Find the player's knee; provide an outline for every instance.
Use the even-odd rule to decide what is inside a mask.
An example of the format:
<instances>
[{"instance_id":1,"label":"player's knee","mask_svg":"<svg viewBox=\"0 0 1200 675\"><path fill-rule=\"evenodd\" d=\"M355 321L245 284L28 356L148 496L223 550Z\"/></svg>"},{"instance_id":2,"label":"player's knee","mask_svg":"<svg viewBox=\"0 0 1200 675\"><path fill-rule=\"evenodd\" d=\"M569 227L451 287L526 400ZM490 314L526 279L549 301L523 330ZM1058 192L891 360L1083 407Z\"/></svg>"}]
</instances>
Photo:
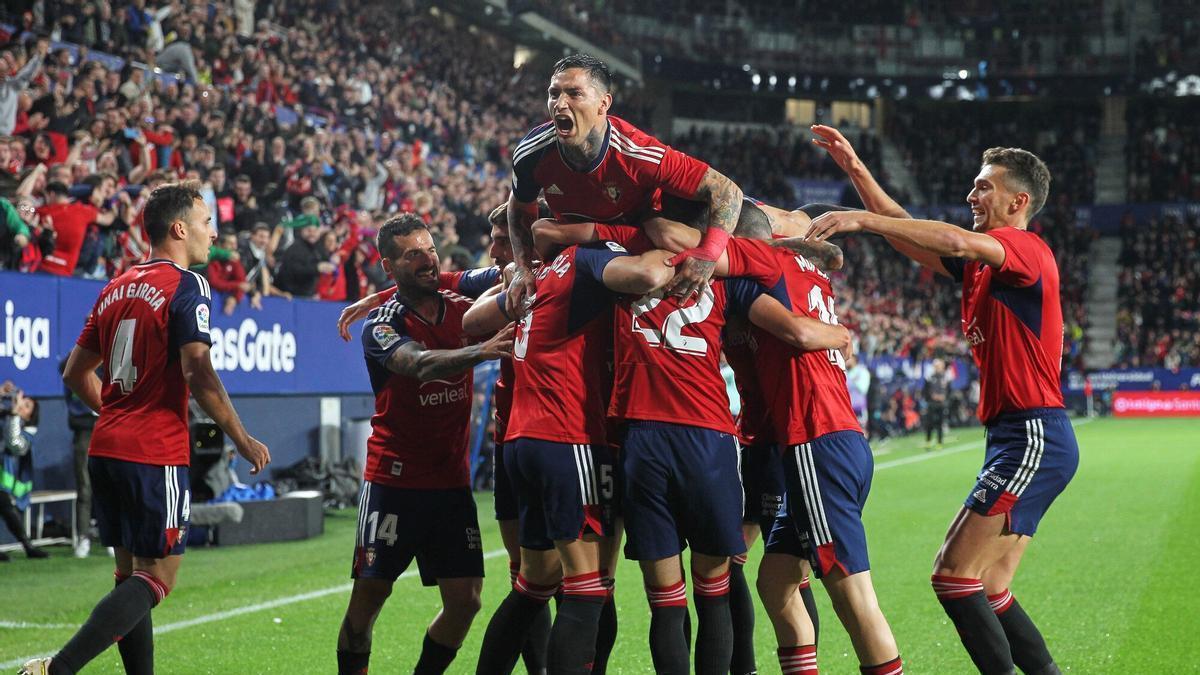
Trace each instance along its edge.
<instances>
[{"instance_id":1,"label":"player's knee","mask_svg":"<svg viewBox=\"0 0 1200 675\"><path fill-rule=\"evenodd\" d=\"M482 609L481 590L481 584L472 584L459 587L446 598L445 611L466 619L474 617Z\"/></svg>"},{"instance_id":2,"label":"player's knee","mask_svg":"<svg viewBox=\"0 0 1200 675\"><path fill-rule=\"evenodd\" d=\"M175 580L174 574L165 574L157 575L145 570L135 570L131 576L139 579L147 585L155 597L155 605L161 603L169 594L174 586Z\"/></svg>"}]
</instances>

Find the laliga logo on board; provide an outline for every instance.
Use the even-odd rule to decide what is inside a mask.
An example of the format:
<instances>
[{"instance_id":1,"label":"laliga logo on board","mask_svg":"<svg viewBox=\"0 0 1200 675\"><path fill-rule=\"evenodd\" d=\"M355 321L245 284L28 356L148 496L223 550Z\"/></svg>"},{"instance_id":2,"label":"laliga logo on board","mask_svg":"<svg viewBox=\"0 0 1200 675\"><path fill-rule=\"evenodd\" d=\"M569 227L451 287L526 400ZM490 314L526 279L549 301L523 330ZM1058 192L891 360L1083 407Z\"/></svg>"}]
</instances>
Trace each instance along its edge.
<instances>
[{"instance_id":1,"label":"laliga logo on board","mask_svg":"<svg viewBox=\"0 0 1200 675\"><path fill-rule=\"evenodd\" d=\"M218 371L229 371L290 373L294 370L297 345L294 333L282 330L278 322L269 330L261 330L253 318L245 318L238 327L224 328L213 326L210 330L212 345L210 354L214 369Z\"/></svg>"},{"instance_id":2,"label":"laliga logo on board","mask_svg":"<svg viewBox=\"0 0 1200 675\"><path fill-rule=\"evenodd\" d=\"M26 370L33 359L45 359L50 357L50 319L46 317L32 317L15 314L15 307L13 301L5 301L4 312L4 332L0 340L0 357L11 358L16 369L22 371Z\"/></svg>"}]
</instances>

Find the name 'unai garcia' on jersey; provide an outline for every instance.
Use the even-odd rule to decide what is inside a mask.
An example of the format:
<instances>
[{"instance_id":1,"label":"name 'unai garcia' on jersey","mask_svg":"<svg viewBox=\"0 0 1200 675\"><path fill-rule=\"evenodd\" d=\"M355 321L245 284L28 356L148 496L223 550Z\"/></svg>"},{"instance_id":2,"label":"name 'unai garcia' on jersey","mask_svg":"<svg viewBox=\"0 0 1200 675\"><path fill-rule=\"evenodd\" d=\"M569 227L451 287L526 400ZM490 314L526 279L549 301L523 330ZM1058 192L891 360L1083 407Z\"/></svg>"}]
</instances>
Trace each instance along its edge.
<instances>
[{"instance_id":1,"label":"name 'unai garcia' on jersey","mask_svg":"<svg viewBox=\"0 0 1200 675\"><path fill-rule=\"evenodd\" d=\"M603 270L613 258L628 255L623 247L613 242L598 242L565 248L552 262L542 265L535 273L536 293L529 310L517 325L512 357L515 373L512 408L506 440L529 438L561 443L602 445L606 443L605 418L611 385L607 354L611 345L613 306L617 295L603 284Z\"/></svg>"},{"instance_id":2,"label":"name 'unai garcia' on jersey","mask_svg":"<svg viewBox=\"0 0 1200 675\"><path fill-rule=\"evenodd\" d=\"M211 292L206 279L167 260L152 260L133 267L105 285L85 323L76 344L104 358L105 370L101 395L102 405L92 436L88 455L161 466L187 466L190 458L187 403L190 392L182 372L180 348L193 341L210 345Z\"/></svg>"},{"instance_id":3,"label":"name 'unai garcia' on jersey","mask_svg":"<svg viewBox=\"0 0 1200 675\"><path fill-rule=\"evenodd\" d=\"M416 341L428 349L459 349L470 343L462 328L462 318L472 302L469 298L444 289L440 291L440 315L428 321L405 305L397 295L370 313L363 329L362 340L368 370L376 401L364 475L366 480L398 488L439 489L464 487L470 485L468 439L473 393L473 369L428 382L389 371L386 364L394 352L408 342Z\"/></svg>"},{"instance_id":4,"label":"name 'unai garcia' on jersey","mask_svg":"<svg viewBox=\"0 0 1200 675\"><path fill-rule=\"evenodd\" d=\"M564 222L636 223L656 207L660 189L682 197L692 197L709 167L706 163L673 149L621 119L610 115L599 153L593 164L585 172L572 169L562 157L553 122L548 122L534 129L520 142L513 155L513 195L519 202L533 202L542 193L556 220Z\"/></svg>"}]
</instances>

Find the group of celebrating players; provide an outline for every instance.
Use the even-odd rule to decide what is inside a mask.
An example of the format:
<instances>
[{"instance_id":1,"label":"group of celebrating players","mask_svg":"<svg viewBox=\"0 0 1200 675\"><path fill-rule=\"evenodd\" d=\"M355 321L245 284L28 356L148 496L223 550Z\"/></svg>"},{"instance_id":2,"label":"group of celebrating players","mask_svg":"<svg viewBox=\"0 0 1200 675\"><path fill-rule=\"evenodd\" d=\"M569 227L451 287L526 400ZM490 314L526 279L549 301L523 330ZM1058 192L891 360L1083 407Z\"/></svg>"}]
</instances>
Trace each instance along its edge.
<instances>
[{"instance_id":1,"label":"group of celebrating players","mask_svg":"<svg viewBox=\"0 0 1200 675\"><path fill-rule=\"evenodd\" d=\"M337 643L338 673L367 673L374 623L397 579L416 558L423 583L438 586L443 606L427 629L414 673L441 673L451 664L481 606L483 548L469 474L468 434L475 364L502 359L495 397L496 515L510 562L512 590L490 616L476 673L510 673L521 657L532 673L605 673L618 628L613 579L620 552L640 565L651 615L648 643L658 673L754 673L753 606L744 570L748 545L765 540L756 591L774 627L782 673L817 673L818 622L808 575L820 578L866 674L902 674L901 655L873 590L862 513L872 482L873 456L849 400L844 371L852 336L838 323L829 271L842 267L842 254L827 238L861 231L877 233L916 262L963 283L963 330L982 371L979 416L988 428L986 461L933 564L932 588L982 673L1059 673L1039 631L1007 589L1041 516L1073 476L1079 455L1059 390L1062 322L1054 254L1025 227L1046 201L1050 177L1044 163L1023 149L987 150L969 196L975 231L912 218L881 189L837 130L815 125L816 144L828 151L858 189L867 211L817 205L789 211L748 199L728 177L612 116L609 69L593 57L575 54L556 63L548 91L548 122L533 129L513 152L513 194L492 213L492 268L441 275L434 241L422 219L410 213L391 218L377 234L382 266L397 286L346 308L339 330L366 316L361 339L376 402L359 506L351 596ZM258 471L270 460L266 448L245 433L208 361L208 284L185 268L206 258L211 229L203 202L186 184L157 189L145 212L154 258L109 283L93 310L63 377L100 415L90 453L102 541L118 550L117 585L59 654L27 663L25 673L73 673L117 640L127 672L152 672L151 610L172 588L187 521L187 387ZM733 369L743 408L734 421L720 370L721 353ZM682 552L686 547L698 626L693 641Z\"/></svg>"}]
</instances>

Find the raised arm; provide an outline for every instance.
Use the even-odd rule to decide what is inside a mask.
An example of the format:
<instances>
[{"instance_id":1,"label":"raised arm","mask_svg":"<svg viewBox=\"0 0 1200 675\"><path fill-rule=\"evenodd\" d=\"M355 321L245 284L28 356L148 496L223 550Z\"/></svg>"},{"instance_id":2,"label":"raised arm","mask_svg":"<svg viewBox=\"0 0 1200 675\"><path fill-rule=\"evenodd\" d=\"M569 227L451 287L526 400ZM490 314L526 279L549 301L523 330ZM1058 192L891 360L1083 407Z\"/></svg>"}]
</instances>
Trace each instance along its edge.
<instances>
[{"instance_id":1,"label":"raised arm","mask_svg":"<svg viewBox=\"0 0 1200 675\"><path fill-rule=\"evenodd\" d=\"M894 218L858 211L829 212L814 220L805 236L806 240L820 242L835 234L865 231L881 235L892 241L904 243L905 248L897 248L914 260L944 275L950 275L939 258L950 257L981 261L990 266L998 268L1004 264L1005 250L998 240L985 234L974 232L946 223L937 221ZM920 252L920 256L909 255L905 249L910 248ZM934 260L936 265L927 263L928 258Z\"/></svg>"},{"instance_id":2,"label":"raised arm","mask_svg":"<svg viewBox=\"0 0 1200 675\"><path fill-rule=\"evenodd\" d=\"M537 220L538 210L536 202L520 202L515 195L510 195L507 207L507 220L514 261L517 267L516 272L510 286L507 298L508 312L514 316L519 316L525 298L535 292L535 283L532 271L536 253L532 229L533 223Z\"/></svg>"},{"instance_id":3,"label":"raised arm","mask_svg":"<svg viewBox=\"0 0 1200 675\"><path fill-rule=\"evenodd\" d=\"M850 333L844 326L825 323L813 318L796 315L785 307L776 299L764 293L758 297L750 307L749 316L750 321L796 348L805 351L815 351L825 349L843 350L850 346Z\"/></svg>"},{"instance_id":4,"label":"raised arm","mask_svg":"<svg viewBox=\"0 0 1200 675\"><path fill-rule=\"evenodd\" d=\"M859 158L850 143L837 129L823 125L813 125L812 132L818 136L812 142L819 147L825 149L850 179L867 210L873 213L894 218L911 218L910 214L886 192ZM897 250L911 259L940 274L950 276L939 257L911 244L905 240L885 236L889 243Z\"/></svg>"},{"instance_id":5,"label":"raised arm","mask_svg":"<svg viewBox=\"0 0 1200 675\"><path fill-rule=\"evenodd\" d=\"M338 319L337 326L339 334L344 341L350 341L349 326L361 319L365 318L372 310L382 305L396 292L395 288L389 288L363 298L343 309ZM265 273L267 268L263 267Z\"/></svg>"},{"instance_id":6,"label":"raised arm","mask_svg":"<svg viewBox=\"0 0 1200 675\"><path fill-rule=\"evenodd\" d=\"M682 251L671 260L671 264L677 267L677 273L666 288L669 294L687 298L700 291L705 283L712 277L716 263L737 223L742 206L743 192L732 180L709 166L691 199L709 203L709 217L708 226L698 246Z\"/></svg>"},{"instance_id":7,"label":"raised arm","mask_svg":"<svg viewBox=\"0 0 1200 675\"><path fill-rule=\"evenodd\" d=\"M656 250L635 256L627 256L615 258L606 265L603 272L603 283L607 288L620 293L632 295L642 295L662 288L673 278L674 270L667 262L673 253L663 250Z\"/></svg>"},{"instance_id":8,"label":"raised arm","mask_svg":"<svg viewBox=\"0 0 1200 675\"><path fill-rule=\"evenodd\" d=\"M643 224L644 231L659 248L674 252L678 252L696 246L700 240L700 233L695 229L678 222L660 217L646 219ZM776 247L786 248L807 258L823 271L840 270L843 263L842 249L829 242L818 242L805 240L798 236L763 243ZM728 276L727 257L724 253L718 259L714 272L716 276Z\"/></svg>"},{"instance_id":9,"label":"raised arm","mask_svg":"<svg viewBox=\"0 0 1200 675\"><path fill-rule=\"evenodd\" d=\"M595 223L588 222L574 223L563 223L550 219L540 219L533 223L531 228L537 254L541 259L548 260L554 250L572 245L585 243L596 240Z\"/></svg>"},{"instance_id":10,"label":"raised arm","mask_svg":"<svg viewBox=\"0 0 1200 675\"><path fill-rule=\"evenodd\" d=\"M180 349L182 371L193 397L200 406L233 441L239 454L251 463L251 474L257 474L271 461L268 447L247 433L223 386L212 365L209 345L198 341L184 344Z\"/></svg>"},{"instance_id":11,"label":"raised arm","mask_svg":"<svg viewBox=\"0 0 1200 675\"><path fill-rule=\"evenodd\" d=\"M511 355L513 340L513 326L509 325L485 342L457 349L426 349L421 343L414 341L407 342L395 350L388 359L386 365L391 372L423 381L438 379L465 371L482 362Z\"/></svg>"}]
</instances>

